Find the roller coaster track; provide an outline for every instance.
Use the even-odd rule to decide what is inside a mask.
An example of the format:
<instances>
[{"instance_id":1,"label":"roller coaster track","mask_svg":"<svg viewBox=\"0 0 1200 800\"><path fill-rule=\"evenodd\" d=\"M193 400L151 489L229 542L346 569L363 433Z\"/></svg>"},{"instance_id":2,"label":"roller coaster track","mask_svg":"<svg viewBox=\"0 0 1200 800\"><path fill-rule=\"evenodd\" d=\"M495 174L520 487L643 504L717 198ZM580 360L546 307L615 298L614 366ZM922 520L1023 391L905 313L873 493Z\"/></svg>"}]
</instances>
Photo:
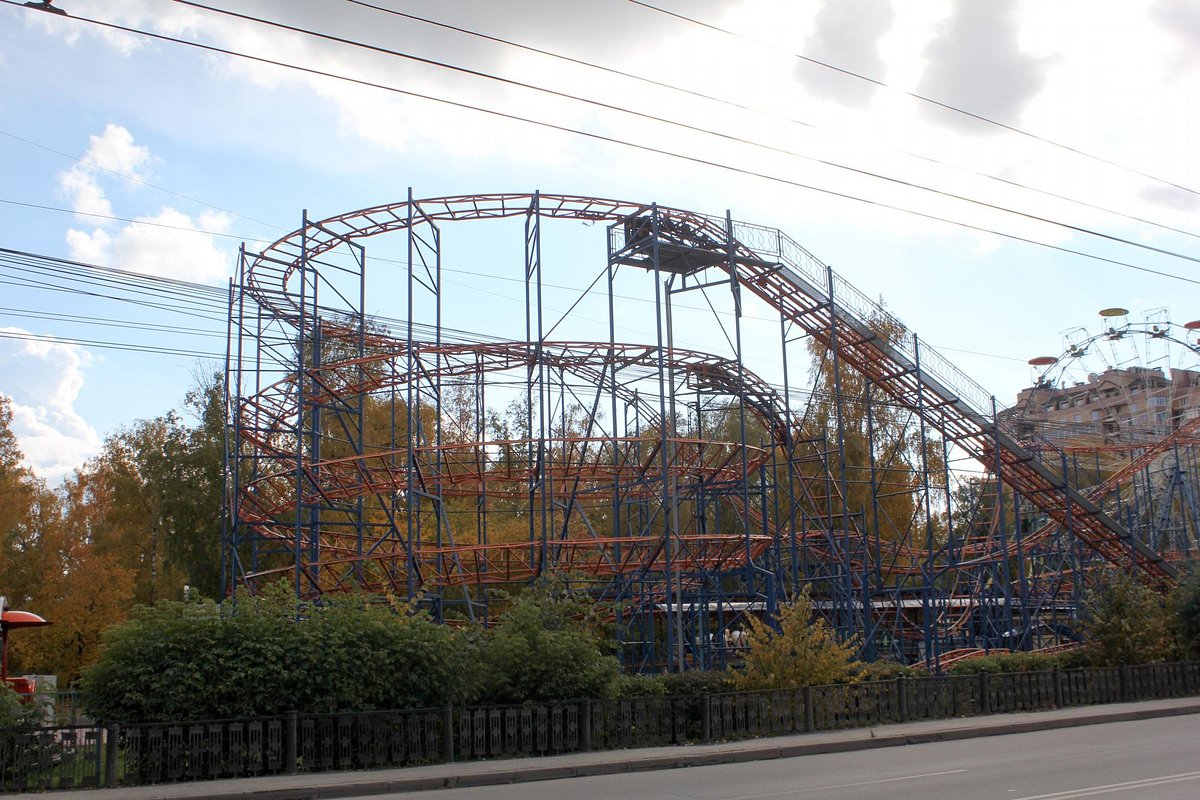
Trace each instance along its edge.
<instances>
[{"instance_id":1,"label":"roller coaster track","mask_svg":"<svg viewBox=\"0 0 1200 800\"><path fill-rule=\"evenodd\" d=\"M1131 565L1150 581L1167 585L1177 577L1175 569L1153 550L1137 540L1099 506L995 423L990 395L906 330L900 337L881 335L880 319L899 323L779 230L644 204L565 195L500 194L459 196L397 203L365 209L312 223L272 244L245 272L245 291L276 319L299 328L312 325L314 310L305 308L302 291L303 271L319 255L361 237L461 220L513 217L561 218L610 223L610 261L689 275L710 269L725 270L736 290L747 289L812 338L836 351L841 361L862 373L895 402L911 410L948 441L999 474L1002 480L1108 561L1123 568ZM730 369L702 377L747 393L735 385L741 376ZM336 334L337 318L320 320ZM790 431L776 431L777 441L786 441ZM765 395L756 402L768 407L774 399ZM360 470L364 486L370 483L369 474Z\"/></svg>"},{"instance_id":2,"label":"roller coaster track","mask_svg":"<svg viewBox=\"0 0 1200 800\"><path fill-rule=\"evenodd\" d=\"M1108 561L1123 568L1131 564L1153 583L1171 584L1178 574L1159 554L1130 535L1119 522L994 423L986 409L985 391L930 348L919 346L916 337L905 333L898 341L880 334L877 320L889 315L780 232L690 215L682 225L672 225L669 211L666 224L656 226L656 235L684 241L679 257L700 265L721 267L750 291L820 343L837 351L841 360L858 370L899 404L916 412L925 422L985 466L996 467L1006 483ZM629 247L628 263L636 263L647 247L635 241ZM769 243L767 248L754 248L741 230ZM660 254L664 248L660 240L653 249ZM726 259L714 258L723 251Z\"/></svg>"},{"instance_id":3,"label":"roller coaster track","mask_svg":"<svg viewBox=\"0 0 1200 800\"><path fill-rule=\"evenodd\" d=\"M1140 454L1111 475L1100 484L1085 491L1085 496L1091 501L1099 506L1103 506L1107 498L1125 482L1150 465L1160 456L1176 445L1189 442L1200 428L1200 416L1186 422L1167 436L1151 445L1144 448ZM1021 539L1019 545L1015 542L1009 545L1005 553L1009 556L1015 555L1019 547L1028 547L1049 537L1059 526L1058 521L1052 520ZM993 558L998 552L994 550L990 550L986 555ZM971 555L985 555L977 552Z\"/></svg>"}]
</instances>

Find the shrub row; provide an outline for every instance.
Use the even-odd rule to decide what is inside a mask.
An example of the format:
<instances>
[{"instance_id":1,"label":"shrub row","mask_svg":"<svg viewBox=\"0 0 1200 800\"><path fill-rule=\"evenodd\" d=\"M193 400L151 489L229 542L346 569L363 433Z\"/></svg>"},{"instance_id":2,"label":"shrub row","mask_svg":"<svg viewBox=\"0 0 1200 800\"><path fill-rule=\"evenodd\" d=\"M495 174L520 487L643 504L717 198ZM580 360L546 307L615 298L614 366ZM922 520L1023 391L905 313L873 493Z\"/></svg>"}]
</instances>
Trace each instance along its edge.
<instances>
[{"instance_id":1,"label":"shrub row","mask_svg":"<svg viewBox=\"0 0 1200 800\"><path fill-rule=\"evenodd\" d=\"M293 711L312 713L432 707L450 703L512 703L568 697L603 696L611 691L619 670L615 658L602 652L598 638L572 624L564 605L550 596L530 595L518 598L490 631L436 624L413 606L362 596L343 597L328 604L300 607L281 593L260 597L242 597L233 602L164 602L136 609L129 620L108 630L101 659L83 675L83 705L96 720L128 722L268 716Z\"/></svg>"}]
</instances>

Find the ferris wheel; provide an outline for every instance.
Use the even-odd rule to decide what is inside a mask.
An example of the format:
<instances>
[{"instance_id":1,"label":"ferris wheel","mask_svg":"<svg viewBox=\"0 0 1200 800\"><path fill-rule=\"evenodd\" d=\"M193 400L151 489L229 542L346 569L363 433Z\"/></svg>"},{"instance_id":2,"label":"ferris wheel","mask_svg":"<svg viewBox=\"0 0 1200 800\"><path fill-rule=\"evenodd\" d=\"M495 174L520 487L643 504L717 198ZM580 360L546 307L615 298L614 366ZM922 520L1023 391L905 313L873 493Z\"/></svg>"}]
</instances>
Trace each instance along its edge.
<instances>
[{"instance_id":1,"label":"ferris wheel","mask_svg":"<svg viewBox=\"0 0 1200 800\"><path fill-rule=\"evenodd\" d=\"M1028 360L1032 370L1032 385L1020 393L1013 415L1019 431L1027 435L1039 435L1061 447L1116 449L1160 440L1200 414L1200 320L1175 324L1166 308L1151 309L1135 319L1126 308L1114 307L1100 310L1098 323L1064 330L1063 351L1057 356L1041 356Z\"/></svg>"}]
</instances>

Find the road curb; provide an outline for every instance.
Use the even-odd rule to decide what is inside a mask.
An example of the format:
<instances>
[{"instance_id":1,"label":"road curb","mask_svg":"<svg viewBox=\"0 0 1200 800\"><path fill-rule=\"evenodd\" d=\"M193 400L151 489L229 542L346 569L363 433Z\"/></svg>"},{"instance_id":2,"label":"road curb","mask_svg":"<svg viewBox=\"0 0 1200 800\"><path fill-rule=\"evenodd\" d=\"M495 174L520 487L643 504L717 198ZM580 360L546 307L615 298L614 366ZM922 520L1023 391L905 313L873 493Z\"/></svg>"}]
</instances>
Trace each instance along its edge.
<instances>
[{"instance_id":1,"label":"road curb","mask_svg":"<svg viewBox=\"0 0 1200 800\"><path fill-rule=\"evenodd\" d=\"M496 785L568 777L587 777L619 773L719 765L844 752L1022 733L1200 713L1200 705L1186 707L1133 710L1055 720L1016 721L995 725L912 733L878 735L879 728L859 729L871 733L867 738L752 747L729 752L683 754L667 757L605 762L559 769L514 770L507 779L497 780L499 773L484 773L460 779L447 779L442 788L463 788L473 786ZM388 781L391 792L410 792L422 790L421 781L401 781ZM321 793L320 798L353 796Z\"/></svg>"},{"instance_id":2,"label":"road curb","mask_svg":"<svg viewBox=\"0 0 1200 800\"><path fill-rule=\"evenodd\" d=\"M62 800L107 800L119 797L134 800L323 800L442 789L491 786L538 781L762 761L950 741L1195 714L1200 714L1200 701L1180 699L1186 705L1141 708L1040 719L986 717L992 724L968 725L964 719L929 721L960 724L923 731L888 731L892 726L843 730L803 735L808 741L780 742L781 737L745 742L663 748L667 752L631 757L628 751L586 754L590 763L570 763L571 755L556 756L563 764L531 764L518 759L490 763L495 767L456 775L438 774L372 776L369 772L245 779L238 782L286 781L290 785L226 786L191 783L146 787L9 795L16 800L53 797Z\"/></svg>"}]
</instances>

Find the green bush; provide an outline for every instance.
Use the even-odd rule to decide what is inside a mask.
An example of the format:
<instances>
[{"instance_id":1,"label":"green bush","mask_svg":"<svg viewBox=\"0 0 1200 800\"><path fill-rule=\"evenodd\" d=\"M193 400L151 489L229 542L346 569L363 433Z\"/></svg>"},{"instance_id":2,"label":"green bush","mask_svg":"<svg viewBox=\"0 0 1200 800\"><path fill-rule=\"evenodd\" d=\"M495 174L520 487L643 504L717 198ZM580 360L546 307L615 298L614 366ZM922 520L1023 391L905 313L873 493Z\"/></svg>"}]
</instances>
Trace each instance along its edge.
<instances>
[{"instance_id":1,"label":"green bush","mask_svg":"<svg viewBox=\"0 0 1200 800\"><path fill-rule=\"evenodd\" d=\"M375 598L349 596L325 605L300 608L290 599L276 594L219 605L212 602L164 602L135 609L129 620L108 630L100 660L83 674L83 705L96 720L125 722L225 718L281 714L291 710L310 713L425 707L472 700L478 694L478 643L474 633L437 625L408 606L396 608Z\"/></svg>"},{"instance_id":2,"label":"green bush","mask_svg":"<svg viewBox=\"0 0 1200 800\"><path fill-rule=\"evenodd\" d=\"M635 674L618 676L611 686L611 696L617 699L663 696L668 694L663 675L652 675Z\"/></svg>"},{"instance_id":3,"label":"green bush","mask_svg":"<svg viewBox=\"0 0 1200 800\"><path fill-rule=\"evenodd\" d=\"M807 586L789 606L781 608L777 618L778 630L756 618L749 618L749 646L744 658L743 668L733 675L732 683L737 689L752 690L841 683L852 679L855 672L857 643L853 641L839 641L835 632L822 618L816 617Z\"/></svg>"},{"instance_id":4,"label":"green bush","mask_svg":"<svg viewBox=\"0 0 1200 800\"><path fill-rule=\"evenodd\" d=\"M1064 655L1028 652L1015 652L1013 653L996 653L991 655L959 661L951 666L947 672L956 675L967 675L983 673L1004 673L1025 672L1049 670L1064 666Z\"/></svg>"},{"instance_id":5,"label":"green bush","mask_svg":"<svg viewBox=\"0 0 1200 800\"><path fill-rule=\"evenodd\" d=\"M853 679L857 682L865 682L889 680L893 680L899 677L917 677L926 675L926 671L896 662L882 661L871 662L859 662L854 665L854 672Z\"/></svg>"},{"instance_id":6,"label":"green bush","mask_svg":"<svg viewBox=\"0 0 1200 800\"><path fill-rule=\"evenodd\" d=\"M572 614L577 604L573 598L544 590L528 592L517 598L487 633L482 653L484 698L487 703L518 703L609 696L614 690L620 666L614 657L605 653L605 642L575 621Z\"/></svg>"},{"instance_id":7,"label":"green bush","mask_svg":"<svg viewBox=\"0 0 1200 800\"><path fill-rule=\"evenodd\" d=\"M725 670L699 670L680 673L672 673L661 676L667 694L675 696L711 694L733 691L732 680L732 673Z\"/></svg>"}]
</instances>

